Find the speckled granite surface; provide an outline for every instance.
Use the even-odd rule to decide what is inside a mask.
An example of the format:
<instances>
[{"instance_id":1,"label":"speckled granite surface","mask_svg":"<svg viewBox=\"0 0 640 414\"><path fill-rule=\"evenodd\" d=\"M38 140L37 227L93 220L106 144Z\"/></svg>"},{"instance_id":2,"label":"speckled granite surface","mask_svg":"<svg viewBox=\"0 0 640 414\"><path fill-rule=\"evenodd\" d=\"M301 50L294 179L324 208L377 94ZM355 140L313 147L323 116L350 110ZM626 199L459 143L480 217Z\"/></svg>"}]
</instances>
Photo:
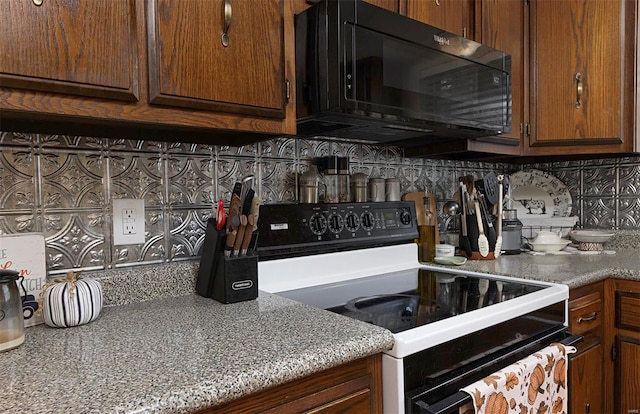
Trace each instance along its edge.
<instances>
[{"instance_id":1,"label":"speckled granite surface","mask_svg":"<svg viewBox=\"0 0 640 414\"><path fill-rule=\"evenodd\" d=\"M582 286L593 282L611 277L634 280L640 280L640 251L633 249L619 249L613 254L582 254L560 255L532 255L524 252L518 255L503 255L495 260L470 260L458 268L472 271L566 284L571 288Z\"/></svg>"},{"instance_id":2,"label":"speckled granite surface","mask_svg":"<svg viewBox=\"0 0 640 414\"><path fill-rule=\"evenodd\" d=\"M2 401L0 411L9 413L32 412L46 413L95 412L185 412L206 407L246 395L253 392L391 348L394 342L390 331L262 292L257 300L226 305L194 295L182 296L107 308L96 321L83 326L64 329L56 329L41 325L27 329L25 343L19 348L0 354L0 376L2 383Z\"/></svg>"},{"instance_id":3,"label":"speckled granite surface","mask_svg":"<svg viewBox=\"0 0 640 414\"><path fill-rule=\"evenodd\" d=\"M226 305L193 294L199 263L191 261L153 267L121 269L89 273L103 283L106 307L99 319L87 325L65 329L54 329L42 325L27 329L26 342L20 348L0 354L0 378L3 384L3 401L0 412L16 413L30 410L38 412L187 412L227 401L362 357L392 348L393 338L389 331L262 292L258 300ZM606 247L616 249L615 254L544 256L523 254L486 261L469 261L460 269L561 283L576 287L609 277L640 280L639 232L619 233Z\"/></svg>"}]
</instances>

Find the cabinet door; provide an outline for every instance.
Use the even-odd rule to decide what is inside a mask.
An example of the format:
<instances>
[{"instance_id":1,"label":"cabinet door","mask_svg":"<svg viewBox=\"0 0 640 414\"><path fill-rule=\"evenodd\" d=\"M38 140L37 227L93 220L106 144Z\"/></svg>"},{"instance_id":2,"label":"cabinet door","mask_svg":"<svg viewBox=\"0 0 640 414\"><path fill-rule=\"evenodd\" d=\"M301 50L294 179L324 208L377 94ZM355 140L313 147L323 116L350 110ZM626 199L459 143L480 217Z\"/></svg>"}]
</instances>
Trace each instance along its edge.
<instances>
[{"instance_id":1,"label":"cabinet door","mask_svg":"<svg viewBox=\"0 0 640 414\"><path fill-rule=\"evenodd\" d=\"M469 30L468 25L471 3L466 0L406 0L406 15L411 18L442 29L448 32L454 33L466 37Z\"/></svg>"},{"instance_id":2,"label":"cabinet door","mask_svg":"<svg viewBox=\"0 0 640 414\"><path fill-rule=\"evenodd\" d=\"M478 41L486 45L505 52L511 56L511 92L512 102L511 133L501 134L501 138L510 138L519 145L522 132L524 128L526 103L525 98L525 61L526 57L525 28L526 21L525 16L525 5L524 1L502 0L481 0L478 5L479 9L476 14L476 26L479 30L476 36Z\"/></svg>"},{"instance_id":3,"label":"cabinet door","mask_svg":"<svg viewBox=\"0 0 640 414\"><path fill-rule=\"evenodd\" d=\"M617 371L614 401L617 401L616 412L623 413L640 413L640 338L635 338L623 336L616 337L617 361Z\"/></svg>"},{"instance_id":4,"label":"cabinet door","mask_svg":"<svg viewBox=\"0 0 640 414\"><path fill-rule=\"evenodd\" d=\"M148 23L149 70L150 103L278 118L285 118L286 91L285 76L283 0L261 0L258 6L254 0L213 0L203 1L181 0L149 0L147 13ZM227 20L228 45L223 45L222 36Z\"/></svg>"},{"instance_id":5,"label":"cabinet door","mask_svg":"<svg viewBox=\"0 0 640 414\"><path fill-rule=\"evenodd\" d=\"M0 9L0 48L2 55L0 62L0 84L4 87L35 90L75 95L99 97L132 101L138 101L137 47L136 36L136 17L134 0L46 0L39 6L32 0L3 0Z\"/></svg>"},{"instance_id":6,"label":"cabinet door","mask_svg":"<svg viewBox=\"0 0 640 414\"><path fill-rule=\"evenodd\" d=\"M531 135L529 144L533 147L553 147L530 153L559 153L558 145L569 146L569 153L598 152L598 146L610 145L606 150L622 150L623 136L628 142L632 140L627 122L632 122L631 103L633 84L633 67L631 47L633 43L633 21L636 7L633 1L623 0L561 0L539 0L531 2L531 36L532 48L531 63L532 67L531 92ZM575 148L577 144L597 147ZM624 100L628 100L628 105L623 104Z\"/></svg>"},{"instance_id":7,"label":"cabinet door","mask_svg":"<svg viewBox=\"0 0 640 414\"><path fill-rule=\"evenodd\" d=\"M602 374L603 354L603 346L599 344L579 353L576 357L571 358L569 366L569 374L570 380L569 384L570 396L570 412L573 414L580 414L599 413L603 412Z\"/></svg>"}]
</instances>

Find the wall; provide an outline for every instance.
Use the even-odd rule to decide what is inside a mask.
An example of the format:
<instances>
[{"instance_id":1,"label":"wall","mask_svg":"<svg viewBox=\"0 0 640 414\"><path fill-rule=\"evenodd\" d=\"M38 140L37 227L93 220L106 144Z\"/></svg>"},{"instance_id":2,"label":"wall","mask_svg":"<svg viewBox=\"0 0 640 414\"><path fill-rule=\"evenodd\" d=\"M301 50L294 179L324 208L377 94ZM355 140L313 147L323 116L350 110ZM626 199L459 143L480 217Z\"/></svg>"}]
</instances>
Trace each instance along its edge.
<instances>
[{"instance_id":1,"label":"wall","mask_svg":"<svg viewBox=\"0 0 640 414\"><path fill-rule=\"evenodd\" d=\"M428 190L436 195L439 212L443 202L452 197L458 177L470 174L478 178L490 171L511 172L522 167L478 162L404 158L398 148L329 141L295 139L286 137L242 147L214 146L133 140L0 132L0 234L43 232L46 239L48 274L63 273L72 268L94 270L197 259L202 244L205 224L219 198L227 200L235 182L248 174L255 175L259 194L266 203L289 202L296 200L297 175L306 170L314 157L329 155L350 156L352 172L363 171L369 176L400 177L403 192ZM532 165L558 176L569 188L574 201L574 212L582 217L585 227L636 229L640 227L640 158L618 159ZM117 246L112 245L111 201L115 198L145 198L146 240L145 245Z\"/></svg>"}]
</instances>

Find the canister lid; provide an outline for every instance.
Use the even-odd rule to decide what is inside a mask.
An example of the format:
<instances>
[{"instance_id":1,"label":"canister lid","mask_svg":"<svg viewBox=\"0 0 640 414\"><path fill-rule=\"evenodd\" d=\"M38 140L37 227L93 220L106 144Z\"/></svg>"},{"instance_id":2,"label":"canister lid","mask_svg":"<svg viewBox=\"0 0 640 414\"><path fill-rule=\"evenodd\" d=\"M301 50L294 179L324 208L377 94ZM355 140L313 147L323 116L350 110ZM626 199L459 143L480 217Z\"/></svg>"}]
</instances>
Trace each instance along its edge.
<instances>
[{"instance_id":1,"label":"canister lid","mask_svg":"<svg viewBox=\"0 0 640 414\"><path fill-rule=\"evenodd\" d=\"M5 283L18 280L19 272L12 270L4 269L0 269L0 283Z\"/></svg>"}]
</instances>

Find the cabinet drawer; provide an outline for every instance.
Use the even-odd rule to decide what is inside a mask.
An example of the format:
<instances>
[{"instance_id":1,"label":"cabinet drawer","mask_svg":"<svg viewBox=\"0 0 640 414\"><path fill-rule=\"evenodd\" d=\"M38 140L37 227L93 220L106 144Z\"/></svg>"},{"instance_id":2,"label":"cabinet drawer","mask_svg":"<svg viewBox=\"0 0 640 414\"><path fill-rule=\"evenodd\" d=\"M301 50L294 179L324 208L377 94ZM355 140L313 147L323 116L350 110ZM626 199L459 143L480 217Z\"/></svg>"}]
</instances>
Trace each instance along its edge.
<instances>
[{"instance_id":1,"label":"cabinet drawer","mask_svg":"<svg viewBox=\"0 0 640 414\"><path fill-rule=\"evenodd\" d=\"M616 299L616 326L617 328L640 331L640 293L623 291L616 291L615 301Z\"/></svg>"},{"instance_id":2,"label":"cabinet drawer","mask_svg":"<svg viewBox=\"0 0 640 414\"><path fill-rule=\"evenodd\" d=\"M585 303L581 300L580 306L573 307L570 302L569 316L570 318L569 323L570 331L575 334L582 334L600 326L602 322L602 310L603 306L602 301L599 296L594 296L594 300Z\"/></svg>"}]
</instances>

